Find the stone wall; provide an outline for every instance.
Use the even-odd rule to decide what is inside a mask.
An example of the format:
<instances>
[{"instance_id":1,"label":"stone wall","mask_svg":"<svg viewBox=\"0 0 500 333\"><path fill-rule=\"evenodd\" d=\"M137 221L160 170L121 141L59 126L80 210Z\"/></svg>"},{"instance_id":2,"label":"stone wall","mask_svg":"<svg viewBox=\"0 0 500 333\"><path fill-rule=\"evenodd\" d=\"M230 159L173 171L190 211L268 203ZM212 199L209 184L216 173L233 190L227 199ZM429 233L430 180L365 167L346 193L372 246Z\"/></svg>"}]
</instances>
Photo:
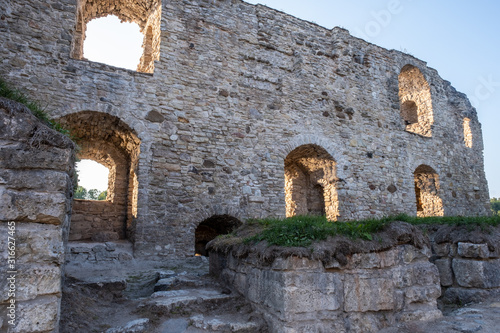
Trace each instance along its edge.
<instances>
[{"instance_id":1,"label":"stone wall","mask_svg":"<svg viewBox=\"0 0 500 333\"><path fill-rule=\"evenodd\" d=\"M459 304L463 304L482 301L486 298L495 295L500 295L500 250L497 242L497 245L485 243L478 244L467 242L444 242L438 244L434 242L433 247L434 257L433 261L439 269L440 279L440 283L444 290L443 295L443 301L447 303Z\"/></svg>"},{"instance_id":2,"label":"stone wall","mask_svg":"<svg viewBox=\"0 0 500 333\"><path fill-rule=\"evenodd\" d=\"M71 207L72 183L74 160L74 145L68 138L48 128L38 120L23 105L0 98L0 246L1 250L0 277L0 332L58 332L61 296L62 270L65 254L65 247L68 237ZM11 240L15 243L14 257L16 262L8 262ZM15 326L8 322L15 319ZM10 297L9 292L16 294Z\"/></svg>"},{"instance_id":3,"label":"stone wall","mask_svg":"<svg viewBox=\"0 0 500 333\"><path fill-rule=\"evenodd\" d=\"M137 255L160 258L192 256L195 248L195 230L202 221L217 215L228 215L241 220L270 216L283 218L287 213L288 196L285 192L285 158L300 146L318 146L326 152L335 168L328 185L318 183L328 179L309 174L309 184L319 185L300 195L312 196L301 200L311 206L305 211L322 212L321 186L326 214L339 220L348 220L402 213L417 214L417 197L414 174L419 166L429 166L440 177L436 196L441 200L443 215L483 215L489 213L489 195L484 173L482 135L476 112L467 99L424 62L399 51L387 50L354 37L342 28L327 29L260 5L251 5L241 1L172 0L162 2L160 12L157 0L115 1L108 7L102 1L0 0L3 11L0 15L1 55L0 76L42 102L55 118L79 117L87 112L115 118L138 140L114 141L114 148L126 147L130 161L128 168L127 227ZM87 61L72 51L80 47L84 25L90 18L116 13L128 20L140 20L145 33L145 54L141 68L145 74ZM85 132L98 131L110 123L82 124ZM468 131L464 130L464 118L469 118Z\"/></svg>"},{"instance_id":4,"label":"stone wall","mask_svg":"<svg viewBox=\"0 0 500 333\"><path fill-rule=\"evenodd\" d=\"M399 322L414 320L428 320L440 317L441 313L437 308L437 299L441 294L438 271L435 265L429 262L430 248L420 250L411 245L400 245L381 252L360 253L347 256L347 265L341 266L339 264L325 265L322 261L296 257L278 258L267 264L255 255L251 255L238 259L230 253L228 255L218 252L210 253L210 265L211 273L219 276L251 302L253 307L263 314L272 332L377 332L384 327L393 326Z\"/></svg>"}]
</instances>

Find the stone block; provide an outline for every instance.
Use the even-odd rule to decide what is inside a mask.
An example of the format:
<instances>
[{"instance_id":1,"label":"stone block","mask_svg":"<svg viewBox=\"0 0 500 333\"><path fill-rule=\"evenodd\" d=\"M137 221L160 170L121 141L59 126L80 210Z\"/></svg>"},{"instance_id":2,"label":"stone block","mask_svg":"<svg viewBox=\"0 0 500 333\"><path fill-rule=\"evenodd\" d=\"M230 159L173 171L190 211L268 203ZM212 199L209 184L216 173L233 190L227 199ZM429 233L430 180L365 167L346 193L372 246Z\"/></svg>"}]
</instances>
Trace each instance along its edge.
<instances>
[{"instance_id":1,"label":"stone block","mask_svg":"<svg viewBox=\"0 0 500 333\"><path fill-rule=\"evenodd\" d=\"M374 311L393 310L395 306L394 296L395 290L394 280L387 278L362 278L358 275L350 275L345 277L344 286L344 311L351 312L361 312Z\"/></svg>"},{"instance_id":2,"label":"stone block","mask_svg":"<svg viewBox=\"0 0 500 333\"><path fill-rule=\"evenodd\" d=\"M489 258L490 250L489 252L488 245L486 244L481 244L465 243L459 242L458 245L458 255L462 257L469 258L480 258L484 259Z\"/></svg>"},{"instance_id":3,"label":"stone block","mask_svg":"<svg viewBox=\"0 0 500 333\"><path fill-rule=\"evenodd\" d=\"M453 259L452 265L454 274L457 282L461 287L472 288L496 288L500 287L500 260L498 259L486 261L482 261L467 259Z\"/></svg>"},{"instance_id":4,"label":"stone block","mask_svg":"<svg viewBox=\"0 0 500 333\"><path fill-rule=\"evenodd\" d=\"M430 285L439 285L439 272L436 266L428 261L423 262L419 262L413 265L412 266L412 273L414 281L417 285L425 286Z\"/></svg>"},{"instance_id":5,"label":"stone block","mask_svg":"<svg viewBox=\"0 0 500 333\"><path fill-rule=\"evenodd\" d=\"M57 266L41 265L20 265L16 267L17 271L16 280L16 301L25 301L34 299L42 295L60 295L61 291L61 278L62 280L61 268ZM6 279L0 279L0 302L4 302L8 299L8 295L7 291L9 287L8 283ZM6 267L4 271L7 271Z\"/></svg>"},{"instance_id":6,"label":"stone block","mask_svg":"<svg viewBox=\"0 0 500 333\"><path fill-rule=\"evenodd\" d=\"M432 250L435 255L441 257L447 257L450 253L450 244L448 243L440 243L442 244L433 243L432 246Z\"/></svg>"},{"instance_id":7,"label":"stone block","mask_svg":"<svg viewBox=\"0 0 500 333\"><path fill-rule=\"evenodd\" d=\"M390 250L381 252L363 253L359 253L353 254L349 263L349 268L360 269L387 268L396 264L397 256L399 251L395 249Z\"/></svg>"},{"instance_id":8,"label":"stone block","mask_svg":"<svg viewBox=\"0 0 500 333\"><path fill-rule=\"evenodd\" d=\"M286 258L276 258L272 265L272 269L278 271L282 270L309 271L313 270L314 271L323 271L323 266L320 260L311 260L307 258L291 257Z\"/></svg>"},{"instance_id":9,"label":"stone block","mask_svg":"<svg viewBox=\"0 0 500 333\"><path fill-rule=\"evenodd\" d=\"M437 259L434 264L435 264L438 269L439 273L440 281L441 286L451 286L453 283L453 274L451 264L451 260L450 258L447 258L443 259Z\"/></svg>"},{"instance_id":10,"label":"stone block","mask_svg":"<svg viewBox=\"0 0 500 333\"><path fill-rule=\"evenodd\" d=\"M0 185L5 185L6 189L20 190L24 191L29 190L34 190L40 192L60 192L64 193L67 191L71 181L67 173L58 171L48 170L0 170Z\"/></svg>"},{"instance_id":11,"label":"stone block","mask_svg":"<svg viewBox=\"0 0 500 333\"><path fill-rule=\"evenodd\" d=\"M50 150L40 149L27 146L23 147L17 147L14 146L10 147L3 147L0 150L0 169L35 169L56 170L65 172L69 170L69 166L71 165L72 153L70 149L51 148Z\"/></svg>"},{"instance_id":12,"label":"stone block","mask_svg":"<svg viewBox=\"0 0 500 333\"><path fill-rule=\"evenodd\" d=\"M47 263L61 265L64 259L64 250L62 238L62 231L60 227L55 225L32 223L16 223L16 242L17 250L16 252L18 264L31 263L41 264L42 263ZM7 227L7 223L0 223L0 233L6 234ZM6 244L7 238L0 238L0 248L6 248Z\"/></svg>"},{"instance_id":13,"label":"stone block","mask_svg":"<svg viewBox=\"0 0 500 333\"><path fill-rule=\"evenodd\" d=\"M62 224L65 220L69 202L64 193L52 193L48 195L45 193L40 193L29 191L16 191L0 189L0 221L12 221L31 222L55 224Z\"/></svg>"},{"instance_id":14,"label":"stone block","mask_svg":"<svg viewBox=\"0 0 500 333\"><path fill-rule=\"evenodd\" d=\"M56 331L59 317L58 315L60 304L60 298L55 296L45 296L26 302L20 302L17 310L18 320L16 327L12 332L39 332Z\"/></svg>"},{"instance_id":15,"label":"stone block","mask_svg":"<svg viewBox=\"0 0 500 333\"><path fill-rule=\"evenodd\" d=\"M411 287L406 290L405 295L405 300L406 304L419 303L431 303L436 301L441 295L441 289L439 285L434 285L432 286L424 286L426 287L417 286Z\"/></svg>"}]
</instances>

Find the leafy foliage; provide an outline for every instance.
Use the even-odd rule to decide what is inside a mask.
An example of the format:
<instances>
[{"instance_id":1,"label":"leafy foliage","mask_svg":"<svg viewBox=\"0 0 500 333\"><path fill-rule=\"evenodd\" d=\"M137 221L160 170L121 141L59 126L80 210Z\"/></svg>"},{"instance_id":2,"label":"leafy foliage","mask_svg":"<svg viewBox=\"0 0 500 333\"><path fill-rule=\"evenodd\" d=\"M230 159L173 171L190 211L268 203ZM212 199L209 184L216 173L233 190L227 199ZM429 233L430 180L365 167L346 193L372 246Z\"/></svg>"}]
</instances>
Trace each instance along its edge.
<instances>
[{"instance_id":1,"label":"leafy foliage","mask_svg":"<svg viewBox=\"0 0 500 333\"><path fill-rule=\"evenodd\" d=\"M97 200L101 201L106 200L107 192L107 191L100 192L100 191L96 189L92 189L88 190L82 186L78 186L75 191L74 196L75 199L88 200Z\"/></svg>"},{"instance_id":2,"label":"leafy foliage","mask_svg":"<svg viewBox=\"0 0 500 333\"><path fill-rule=\"evenodd\" d=\"M343 235L355 239L373 240L373 234L381 230L390 222L399 221L406 222L415 225L465 225L473 227L497 226L500 225L500 216L486 217L435 217L419 218L403 214L395 216L378 219L371 219L359 221L343 222L329 222L326 217L312 216L300 216L283 219L267 219L250 221L247 223L258 224L264 229L256 235L245 239L245 243L254 243L262 241L267 241L270 245L274 245L288 247L308 247L315 241L325 240L328 236Z\"/></svg>"},{"instance_id":3,"label":"leafy foliage","mask_svg":"<svg viewBox=\"0 0 500 333\"><path fill-rule=\"evenodd\" d=\"M71 134L69 130L64 128L61 124L53 120L49 117L47 112L41 107L39 103L32 101L24 94L18 90L10 88L7 83L0 77L0 97L4 97L20 103L25 105L36 117L49 127L73 139L75 138Z\"/></svg>"},{"instance_id":4,"label":"leafy foliage","mask_svg":"<svg viewBox=\"0 0 500 333\"><path fill-rule=\"evenodd\" d=\"M491 209L495 215L500 215L500 199L496 198L492 198L490 201Z\"/></svg>"}]
</instances>

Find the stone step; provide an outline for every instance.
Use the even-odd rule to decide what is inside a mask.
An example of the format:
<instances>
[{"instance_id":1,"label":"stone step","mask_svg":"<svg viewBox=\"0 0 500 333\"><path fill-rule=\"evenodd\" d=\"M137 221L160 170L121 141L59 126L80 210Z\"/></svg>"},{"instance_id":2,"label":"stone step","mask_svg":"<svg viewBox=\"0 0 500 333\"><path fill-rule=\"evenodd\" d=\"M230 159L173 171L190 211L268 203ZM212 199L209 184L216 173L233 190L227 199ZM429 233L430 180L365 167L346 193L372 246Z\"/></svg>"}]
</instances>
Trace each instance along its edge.
<instances>
[{"instance_id":1,"label":"stone step","mask_svg":"<svg viewBox=\"0 0 500 333\"><path fill-rule=\"evenodd\" d=\"M227 314L225 315L211 316L197 315L190 318L191 327L198 329L201 329L207 332L227 332L252 333L261 332L263 327L262 322L258 321L253 321L250 315ZM186 333L190 332L188 327Z\"/></svg>"},{"instance_id":2,"label":"stone step","mask_svg":"<svg viewBox=\"0 0 500 333\"><path fill-rule=\"evenodd\" d=\"M169 276L163 275L164 277L160 276L160 279L156 283L154 289L155 292L161 291L178 290L182 289L209 288L218 287L219 283L208 277L203 277L185 274L173 274Z\"/></svg>"},{"instance_id":3,"label":"stone step","mask_svg":"<svg viewBox=\"0 0 500 333\"><path fill-rule=\"evenodd\" d=\"M146 310L161 315L172 313L195 311L199 313L203 313L212 309L224 303L236 299L235 295L216 289L206 288L201 288L197 289L188 289L164 291L155 292L148 298L143 301L139 306L139 310Z\"/></svg>"}]
</instances>

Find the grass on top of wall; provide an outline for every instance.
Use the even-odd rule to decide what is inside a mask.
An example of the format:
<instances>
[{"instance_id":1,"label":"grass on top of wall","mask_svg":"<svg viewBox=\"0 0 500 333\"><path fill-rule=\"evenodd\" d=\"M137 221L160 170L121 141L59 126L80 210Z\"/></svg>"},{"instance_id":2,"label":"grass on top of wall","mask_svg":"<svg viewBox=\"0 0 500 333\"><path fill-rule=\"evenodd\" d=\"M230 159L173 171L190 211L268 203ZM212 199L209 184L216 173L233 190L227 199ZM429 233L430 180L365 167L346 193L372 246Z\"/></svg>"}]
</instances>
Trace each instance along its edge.
<instances>
[{"instance_id":1,"label":"grass on top of wall","mask_svg":"<svg viewBox=\"0 0 500 333\"><path fill-rule=\"evenodd\" d=\"M23 93L18 90L13 88L8 85L6 81L0 78L0 96L20 103L24 105L40 120L46 125L50 128L67 136L74 140L69 130L65 128L59 123L51 119L48 114L42 106L37 102L31 100Z\"/></svg>"},{"instance_id":2,"label":"grass on top of wall","mask_svg":"<svg viewBox=\"0 0 500 333\"><path fill-rule=\"evenodd\" d=\"M245 238L244 242L247 244L263 241L267 241L270 245L274 245L288 247L309 247L313 242L324 240L330 236L343 235L355 239L373 240L373 234L381 230L390 223L396 221L400 221L409 223L413 225L424 225L428 226L437 225L468 226L472 229L478 227L483 228L500 225L500 216L484 217L433 217L419 218L402 214L395 216L387 217L379 219L369 219L360 221L340 222L330 222L323 216L299 216L283 219L270 219L254 220L247 222L250 224L258 224L262 230L255 235Z\"/></svg>"}]
</instances>

